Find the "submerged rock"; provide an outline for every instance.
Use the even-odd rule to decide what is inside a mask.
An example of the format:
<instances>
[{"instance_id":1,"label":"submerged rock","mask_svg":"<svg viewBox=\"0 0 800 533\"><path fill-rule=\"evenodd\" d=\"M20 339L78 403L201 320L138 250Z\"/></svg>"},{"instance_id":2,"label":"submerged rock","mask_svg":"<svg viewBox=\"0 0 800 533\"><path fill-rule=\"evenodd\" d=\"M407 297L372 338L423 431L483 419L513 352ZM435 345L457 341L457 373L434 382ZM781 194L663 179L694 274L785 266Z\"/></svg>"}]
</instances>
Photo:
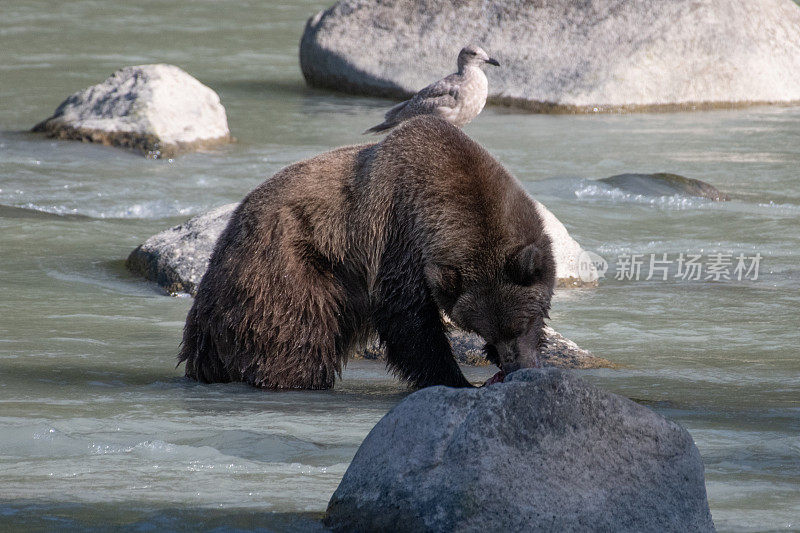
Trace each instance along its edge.
<instances>
[{"instance_id":1,"label":"submerged rock","mask_svg":"<svg viewBox=\"0 0 800 533\"><path fill-rule=\"evenodd\" d=\"M703 181L669 173L640 174L634 173L627 173L600 179L599 181L621 190L635 194L650 196L664 196L679 195L705 198L715 201L730 201L730 196L711 185Z\"/></svg>"},{"instance_id":2,"label":"submerged rock","mask_svg":"<svg viewBox=\"0 0 800 533\"><path fill-rule=\"evenodd\" d=\"M539 358L543 367L553 367L575 369L606 368L614 368L618 366L608 360L594 355L590 352L585 350L547 325L544 329L545 340L539 354ZM461 330L451 324L448 336L455 356L459 363L475 366L487 366L492 364L486 358L483 349L485 342L479 335ZM356 358L375 360L383 360L385 355L384 350L377 341L373 341L364 351L356 355Z\"/></svg>"},{"instance_id":3,"label":"submerged rock","mask_svg":"<svg viewBox=\"0 0 800 533\"><path fill-rule=\"evenodd\" d=\"M309 19L300 44L300 66L309 85L362 94L406 97L452 70L452 59L467 42L479 44L503 66L489 73L489 101L511 104L542 112L681 109L795 101L800 100L800 8L791 0L726 0L653 2L617 0L545 0L534 2L491 0L484 2L440 2L433 0L400 0L392 2L364 2L360 0L343 0Z\"/></svg>"},{"instance_id":4,"label":"submerged rock","mask_svg":"<svg viewBox=\"0 0 800 533\"><path fill-rule=\"evenodd\" d=\"M392 410L368 433L329 503L324 523L337 531L714 531L707 501L702 460L691 436L681 426L627 399L596 388L566 372L554 369L527 370L510 374L503 383L479 389L427 388L410 395Z\"/></svg>"},{"instance_id":5,"label":"submerged rock","mask_svg":"<svg viewBox=\"0 0 800 533\"><path fill-rule=\"evenodd\" d=\"M156 283L171 294L186 293L194 295L207 267L216 242L238 204L234 203L218 207L208 212L194 217L185 223L152 236L130 253L125 265L130 271ZM553 239L557 262L557 273L561 287L588 283L581 281L577 269L577 257L582 251L579 245L570 237L562 224L541 204L537 204L545 221L547 231ZM542 355L542 364L570 368L594 368L615 366L610 361L594 356L551 329L546 328L547 340ZM457 359L464 364L483 365L488 363L483 354L483 340L477 335L454 329L449 334ZM383 358L383 350L376 343L357 356L369 359ZM596 284L597 275L592 272L583 272L584 279L591 274Z\"/></svg>"},{"instance_id":6,"label":"submerged rock","mask_svg":"<svg viewBox=\"0 0 800 533\"><path fill-rule=\"evenodd\" d=\"M52 137L130 148L141 151L149 158L171 157L180 152L195 150L231 141L225 110L215 92L176 66L163 64L124 67L101 83L75 93L61 103L52 116L34 127L33 132L42 132Z\"/></svg>"}]
</instances>

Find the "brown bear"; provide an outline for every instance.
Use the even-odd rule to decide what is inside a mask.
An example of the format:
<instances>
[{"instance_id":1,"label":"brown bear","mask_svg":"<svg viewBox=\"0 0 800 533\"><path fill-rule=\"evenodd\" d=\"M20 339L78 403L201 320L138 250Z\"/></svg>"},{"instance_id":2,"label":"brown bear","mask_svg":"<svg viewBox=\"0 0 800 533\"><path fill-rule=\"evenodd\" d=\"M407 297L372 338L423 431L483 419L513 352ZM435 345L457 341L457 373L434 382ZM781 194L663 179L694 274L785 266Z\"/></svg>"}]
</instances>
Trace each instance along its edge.
<instances>
[{"instance_id":1,"label":"brown bear","mask_svg":"<svg viewBox=\"0 0 800 533\"><path fill-rule=\"evenodd\" d=\"M487 357L505 372L534 365L555 282L555 266L550 242L534 204L519 182L479 145L459 129L436 117L420 117L403 124L380 143L340 148L286 167L251 192L239 205L218 241L186 322L179 359L186 362L186 376L204 382L243 382L270 389L330 389L351 351L363 345L375 331L385 346L387 365L401 378L416 386L471 386L460 370L452 352L441 313L447 314L458 327L478 333L485 341Z\"/></svg>"}]
</instances>

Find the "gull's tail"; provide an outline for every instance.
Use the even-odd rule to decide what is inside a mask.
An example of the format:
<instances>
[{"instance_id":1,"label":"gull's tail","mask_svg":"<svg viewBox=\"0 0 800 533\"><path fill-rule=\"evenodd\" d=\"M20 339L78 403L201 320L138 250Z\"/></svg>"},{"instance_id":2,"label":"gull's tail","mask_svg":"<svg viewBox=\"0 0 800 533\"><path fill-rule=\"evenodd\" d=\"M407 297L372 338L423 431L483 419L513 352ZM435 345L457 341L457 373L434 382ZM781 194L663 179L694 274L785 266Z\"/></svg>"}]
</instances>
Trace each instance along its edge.
<instances>
[{"instance_id":1,"label":"gull's tail","mask_svg":"<svg viewBox=\"0 0 800 533\"><path fill-rule=\"evenodd\" d=\"M400 116L401 113L406 107L411 100L407 100L397 104L387 111L384 117L384 122L366 130L361 134L366 134L371 133L376 134L390 129L399 124L402 120Z\"/></svg>"},{"instance_id":2,"label":"gull's tail","mask_svg":"<svg viewBox=\"0 0 800 533\"><path fill-rule=\"evenodd\" d=\"M377 134L383 132L392 128L398 124L395 122L386 121L382 123L365 130L362 134Z\"/></svg>"}]
</instances>

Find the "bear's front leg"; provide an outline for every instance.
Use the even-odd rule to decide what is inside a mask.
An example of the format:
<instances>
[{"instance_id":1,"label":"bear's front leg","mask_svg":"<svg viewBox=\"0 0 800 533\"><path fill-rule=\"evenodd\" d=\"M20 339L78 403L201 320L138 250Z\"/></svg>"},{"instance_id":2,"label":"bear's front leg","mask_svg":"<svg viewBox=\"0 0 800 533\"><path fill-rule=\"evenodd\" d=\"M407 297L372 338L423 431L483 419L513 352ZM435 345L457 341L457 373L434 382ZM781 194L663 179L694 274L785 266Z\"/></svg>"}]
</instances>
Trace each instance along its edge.
<instances>
[{"instance_id":1,"label":"bear's front leg","mask_svg":"<svg viewBox=\"0 0 800 533\"><path fill-rule=\"evenodd\" d=\"M472 387L461 371L454 357L440 317L439 309L425 289L421 289L422 298L415 298L406 291L402 296L384 300L373 317L381 340L386 348L387 363L403 378L420 388L437 385L456 387Z\"/></svg>"}]
</instances>

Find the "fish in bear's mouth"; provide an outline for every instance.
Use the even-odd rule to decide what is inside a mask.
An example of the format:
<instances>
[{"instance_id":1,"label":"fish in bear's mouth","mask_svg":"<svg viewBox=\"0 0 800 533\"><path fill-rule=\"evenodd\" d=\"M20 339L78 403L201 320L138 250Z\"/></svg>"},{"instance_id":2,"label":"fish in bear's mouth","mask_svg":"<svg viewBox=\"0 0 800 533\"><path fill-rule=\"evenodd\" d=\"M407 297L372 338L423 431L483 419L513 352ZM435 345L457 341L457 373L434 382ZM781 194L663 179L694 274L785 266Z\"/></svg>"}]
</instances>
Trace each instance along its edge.
<instances>
[{"instance_id":1,"label":"fish in bear's mouth","mask_svg":"<svg viewBox=\"0 0 800 533\"><path fill-rule=\"evenodd\" d=\"M502 369L495 374L483 383L484 387L493 385L497 383L502 383L507 375L505 373Z\"/></svg>"}]
</instances>

